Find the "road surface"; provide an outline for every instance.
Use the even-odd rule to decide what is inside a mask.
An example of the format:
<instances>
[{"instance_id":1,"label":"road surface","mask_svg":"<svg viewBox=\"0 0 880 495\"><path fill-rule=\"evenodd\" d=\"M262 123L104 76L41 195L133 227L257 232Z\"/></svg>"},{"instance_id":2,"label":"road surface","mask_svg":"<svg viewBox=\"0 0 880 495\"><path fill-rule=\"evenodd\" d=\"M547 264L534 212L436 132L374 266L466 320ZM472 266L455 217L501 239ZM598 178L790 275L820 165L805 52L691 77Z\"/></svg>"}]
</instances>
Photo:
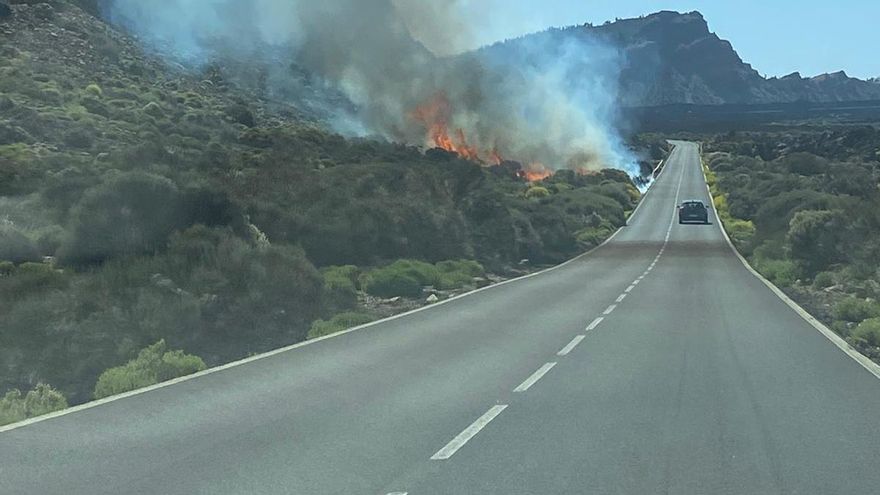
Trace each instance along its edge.
<instances>
[{"instance_id":1,"label":"road surface","mask_svg":"<svg viewBox=\"0 0 880 495\"><path fill-rule=\"evenodd\" d=\"M744 268L726 243L717 225L677 225L674 204L685 198L708 199L695 144L680 142L631 222L603 247L562 267L387 322L160 389L0 433L0 493L5 494L537 494L790 494L875 493L880 489L880 427L880 381L821 335Z\"/></svg>"}]
</instances>

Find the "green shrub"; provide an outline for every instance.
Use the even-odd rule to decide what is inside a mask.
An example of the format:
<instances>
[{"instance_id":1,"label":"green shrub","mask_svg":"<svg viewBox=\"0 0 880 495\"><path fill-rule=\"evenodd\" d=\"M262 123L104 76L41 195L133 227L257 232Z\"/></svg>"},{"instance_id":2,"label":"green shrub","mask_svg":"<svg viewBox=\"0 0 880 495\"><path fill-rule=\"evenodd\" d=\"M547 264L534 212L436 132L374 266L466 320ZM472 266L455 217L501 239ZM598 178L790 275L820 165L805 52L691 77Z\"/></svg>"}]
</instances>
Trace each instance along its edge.
<instances>
[{"instance_id":1,"label":"green shrub","mask_svg":"<svg viewBox=\"0 0 880 495\"><path fill-rule=\"evenodd\" d=\"M357 288L358 279L360 275L360 270L357 266L351 265L343 265L341 266L331 266L325 267L320 270L325 280L328 284L348 287Z\"/></svg>"},{"instance_id":2,"label":"green shrub","mask_svg":"<svg viewBox=\"0 0 880 495\"><path fill-rule=\"evenodd\" d=\"M15 274L22 275L30 275L37 278L51 279L63 273L59 270L56 270L51 264L34 262L28 262L20 264Z\"/></svg>"},{"instance_id":3,"label":"green shrub","mask_svg":"<svg viewBox=\"0 0 880 495\"><path fill-rule=\"evenodd\" d=\"M136 359L130 361L124 365L108 369L101 374L95 387L94 397L98 399L138 389L175 378L192 374L206 369L206 365L202 359L196 356L186 354L179 350L173 351L168 351L164 339L140 351Z\"/></svg>"},{"instance_id":4,"label":"green shrub","mask_svg":"<svg viewBox=\"0 0 880 495\"><path fill-rule=\"evenodd\" d=\"M101 87L96 84L90 84L85 87L85 92L90 95L99 98L103 97L103 91Z\"/></svg>"},{"instance_id":5,"label":"green shrub","mask_svg":"<svg viewBox=\"0 0 880 495\"><path fill-rule=\"evenodd\" d=\"M440 286L440 272L435 266L425 262L405 259L397 261L387 266L373 270L366 275L364 282L364 288L368 293L381 297L393 297L397 296L418 297L423 286Z\"/></svg>"},{"instance_id":6,"label":"green shrub","mask_svg":"<svg viewBox=\"0 0 880 495\"><path fill-rule=\"evenodd\" d=\"M844 236L848 235L845 228L846 222L846 214L839 210L832 211L822 210L803 210L794 214L786 238L790 248L791 257L799 262L806 270L808 274L813 274L833 263L841 261L841 246Z\"/></svg>"},{"instance_id":7,"label":"green shrub","mask_svg":"<svg viewBox=\"0 0 880 495\"><path fill-rule=\"evenodd\" d=\"M324 280L324 288L326 300L332 309L339 310L355 307L357 300L357 283L360 272L359 268L353 265L346 265L344 266L332 266L321 269L321 273Z\"/></svg>"},{"instance_id":8,"label":"green shrub","mask_svg":"<svg viewBox=\"0 0 880 495\"><path fill-rule=\"evenodd\" d=\"M0 276L10 276L14 272L15 268L14 262L6 261L0 261Z\"/></svg>"},{"instance_id":9,"label":"green shrub","mask_svg":"<svg viewBox=\"0 0 880 495\"><path fill-rule=\"evenodd\" d=\"M301 249L283 244L275 244L262 248L252 245L227 228L212 228L198 225L172 235L167 252L161 259L171 261L170 266L161 269L175 280L176 284L189 292L209 298L204 317L206 325L200 343L220 349L231 358L238 357L243 350L263 351L305 337L312 321L326 313L323 305L325 285L323 277L308 260ZM158 270L148 268L143 278L148 278ZM180 333L180 338L184 338L192 332ZM154 337L167 336L172 337L165 332ZM127 266L125 259L120 264Z\"/></svg>"},{"instance_id":10,"label":"green shrub","mask_svg":"<svg viewBox=\"0 0 880 495\"><path fill-rule=\"evenodd\" d=\"M87 150L91 149L95 141L95 132L89 125L79 125L81 126L71 129L62 135L63 143L70 147L81 150Z\"/></svg>"},{"instance_id":11,"label":"green shrub","mask_svg":"<svg viewBox=\"0 0 880 495\"><path fill-rule=\"evenodd\" d=\"M837 334L845 338L849 337L851 332L850 323L839 320L832 320L831 323L830 328Z\"/></svg>"},{"instance_id":12,"label":"green shrub","mask_svg":"<svg viewBox=\"0 0 880 495\"><path fill-rule=\"evenodd\" d=\"M435 264L436 268L442 273L448 273L459 272L464 273L472 277L480 277L485 275L485 269L479 262L472 260L449 260L445 261L441 261Z\"/></svg>"},{"instance_id":13,"label":"green shrub","mask_svg":"<svg viewBox=\"0 0 880 495\"><path fill-rule=\"evenodd\" d=\"M880 317L880 304L870 301L853 297L847 297L836 304L833 309L833 315L835 319L850 322L859 323L867 319Z\"/></svg>"},{"instance_id":14,"label":"green shrub","mask_svg":"<svg viewBox=\"0 0 880 495\"><path fill-rule=\"evenodd\" d=\"M25 396L24 400L26 413L28 417L34 417L46 414L63 409L67 408L68 404L63 394L46 384L39 384Z\"/></svg>"},{"instance_id":15,"label":"green shrub","mask_svg":"<svg viewBox=\"0 0 880 495\"><path fill-rule=\"evenodd\" d=\"M871 346L880 347L880 318L876 317L872 317L861 322L852 333L852 337L857 340L865 343Z\"/></svg>"},{"instance_id":16,"label":"green shrub","mask_svg":"<svg viewBox=\"0 0 880 495\"><path fill-rule=\"evenodd\" d=\"M312 339L335 333L374 321L376 318L372 315L366 313L350 312L346 312L334 316L328 321L319 319L314 322L309 330L307 338Z\"/></svg>"},{"instance_id":17,"label":"green shrub","mask_svg":"<svg viewBox=\"0 0 880 495\"><path fill-rule=\"evenodd\" d=\"M150 102L142 108L142 112L152 117L157 118L162 118L165 113L161 106L155 102Z\"/></svg>"},{"instance_id":18,"label":"green shrub","mask_svg":"<svg viewBox=\"0 0 880 495\"><path fill-rule=\"evenodd\" d=\"M435 265L440 273L440 278L438 288L449 290L450 289L457 289L471 285L475 277L481 277L485 275L485 271L482 265L475 261L469 260L450 260L439 262Z\"/></svg>"},{"instance_id":19,"label":"green shrub","mask_svg":"<svg viewBox=\"0 0 880 495\"><path fill-rule=\"evenodd\" d=\"M529 199L538 199L550 196L550 192L546 187L538 186L532 186L525 192L525 197Z\"/></svg>"},{"instance_id":20,"label":"green shrub","mask_svg":"<svg viewBox=\"0 0 880 495\"><path fill-rule=\"evenodd\" d=\"M169 180L163 177L135 172L116 176L87 192L72 213L70 234L59 250L58 257L61 264L86 265L102 262L109 258L154 252L164 247L170 234L176 229L181 227L181 196L176 186Z\"/></svg>"},{"instance_id":21,"label":"green shrub","mask_svg":"<svg viewBox=\"0 0 880 495\"><path fill-rule=\"evenodd\" d=\"M442 273L439 280L438 288L446 290L457 289L471 285L473 282L474 277L465 272L457 271L454 272Z\"/></svg>"},{"instance_id":22,"label":"green shrub","mask_svg":"<svg viewBox=\"0 0 880 495\"><path fill-rule=\"evenodd\" d=\"M255 119L253 114L250 109L243 105L239 104L235 104L226 109L226 115L234 122L249 127L253 127L255 124Z\"/></svg>"},{"instance_id":23,"label":"green shrub","mask_svg":"<svg viewBox=\"0 0 880 495\"><path fill-rule=\"evenodd\" d=\"M772 259L757 257L752 262L755 269L774 284L780 287L788 287L793 285L799 278L799 271L797 265L793 262L789 260Z\"/></svg>"},{"instance_id":24,"label":"green shrub","mask_svg":"<svg viewBox=\"0 0 880 495\"><path fill-rule=\"evenodd\" d=\"M738 219L728 216L723 219L724 225L725 228L732 239L737 246L743 246L749 243L755 235L756 230L754 225L751 221Z\"/></svg>"},{"instance_id":25,"label":"green shrub","mask_svg":"<svg viewBox=\"0 0 880 495\"><path fill-rule=\"evenodd\" d=\"M48 385L40 383L32 390L23 396L20 390L16 389L7 392L0 402L0 425L12 423L33 417L39 416L67 408L68 404L64 396L59 392Z\"/></svg>"},{"instance_id":26,"label":"green shrub","mask_svg":"<svg viewBox=\"0 0 880 495\"><path fill-rule=\"evenodd\" d=\"M27 418L25 406L25 402L20 390L15 389L8 391L0 401L0 425L4 425L21 421Z\"/></svg>"},{"instance_id":27,"label":"green shrub","mask_svg":"<svg viewBox=\"0 0 880 495\"><path fill-rule=\"evenodd\" d=\"M598 187L598 192L604 196L611 198L618 202L623 209L627 210L631 210L635 202L632 195L627 187L625 183L615 182L605 182Z\"/></svg>"},{"instance_id":28,"label":"green shrub","mask_svg":"<svg viewBox=\"0 0 880 495\"><path fill-rule=\"evenodd\" d=\"M422 284L414 277L404 272L393 271L384 269L378 269L367 274L362 283L367 293L379 297L385 297L387 298L400 296L405 297L419 297L422 292Z\"/></svg>"},{"instance_id":29,"label":"green shrub","mask_svg":"<svg viewBox=\"0 0 880 495\"><path fill-rule=\"evenodd\" d=\"M599 245L611 234L612 230L609 228L603 226L601 227L592 227L581 230L576 233L576 238L579 244L585 249L589 249Z\"/></svg>"},{"instance_id":30,"label":"green shrub","mask_svg":"<svg viewBox=\"0 0 880 495\"><path fill-rule=\"evenodd\" d=\"M88 96L81 99L81 106L86 109L89 113L109 118L111 114L109 107L96 97L92 96Z\"/></svg>"}]
</instances>

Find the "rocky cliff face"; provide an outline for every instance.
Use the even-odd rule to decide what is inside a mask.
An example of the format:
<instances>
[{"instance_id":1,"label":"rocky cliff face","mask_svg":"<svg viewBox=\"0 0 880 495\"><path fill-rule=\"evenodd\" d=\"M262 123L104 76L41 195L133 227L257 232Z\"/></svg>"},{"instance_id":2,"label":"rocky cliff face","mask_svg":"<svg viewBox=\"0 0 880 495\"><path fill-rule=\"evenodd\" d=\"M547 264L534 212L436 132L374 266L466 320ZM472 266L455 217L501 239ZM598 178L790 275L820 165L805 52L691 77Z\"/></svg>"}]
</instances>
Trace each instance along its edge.
<instances>
[{"instance_id":1,"label":"rocky cliff face","mask_svg":"<svg viewBox=\"0 0 880 495\"><path fill-rule=\"evenodd\" d=\"M595 38L609 44L620 52L623 65L620 77L620 99L625 106L650 106L679 103L708 104L748 104L793 102L802 100L820 102L880 99L880 85L876 80L866 81L849 77L842 72L805 78L796 73L780 78L765 78L741 59L731 44L710 31L707 22L699 12L682 13L663 11L641 18L621 20L596 27L585 25L549 32L562 40L566 36ZM514 44L528 42L526 37L501 44Z\"/></svg>"}]
</instances>

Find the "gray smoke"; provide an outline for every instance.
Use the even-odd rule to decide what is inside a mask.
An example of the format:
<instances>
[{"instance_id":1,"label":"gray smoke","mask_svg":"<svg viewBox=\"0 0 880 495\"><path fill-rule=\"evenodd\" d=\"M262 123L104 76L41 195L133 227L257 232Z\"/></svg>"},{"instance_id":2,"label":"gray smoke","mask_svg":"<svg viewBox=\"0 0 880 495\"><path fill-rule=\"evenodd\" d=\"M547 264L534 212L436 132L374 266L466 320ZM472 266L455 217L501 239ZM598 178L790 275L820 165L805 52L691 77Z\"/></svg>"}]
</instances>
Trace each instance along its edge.
<instances>
[{"instance_id":1,"label":"gray smoke","mask_svg":"<svg viewBox=\"0 0 880 495\"><path fill-rule=\"evenodd\" d=\"M206 63L219 56L246 58L271 53L289 60L328 87L341 92L351 104L328 109L336 130L344 134L378 135L393 140L433 147L439 140L491 163L494 149L505 158L544 164L551 168L595 169L610 166L636 173L634 162L615 129L617 84L621 63L619 52L577 32L554 30L458 56L446 56L470 46L474 24L460 12L458 1L428 2L417 0L181 0L108 0L105 11L109 19L140 35L160 51L192 64ZM280 71L269 80L286 77Z\"/></svg>"}]
</instances>

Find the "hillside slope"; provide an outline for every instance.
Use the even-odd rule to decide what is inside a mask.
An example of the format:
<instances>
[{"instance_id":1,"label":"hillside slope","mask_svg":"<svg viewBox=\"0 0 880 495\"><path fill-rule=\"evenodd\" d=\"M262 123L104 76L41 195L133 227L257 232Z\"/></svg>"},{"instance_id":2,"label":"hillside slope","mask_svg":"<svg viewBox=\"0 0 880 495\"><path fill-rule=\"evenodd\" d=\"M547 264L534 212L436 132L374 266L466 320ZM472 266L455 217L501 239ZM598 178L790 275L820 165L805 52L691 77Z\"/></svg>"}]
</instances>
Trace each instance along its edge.
<instances>
[{"instance_id":1,"label":"hillside slope","mask_svg":"<svg viewBox=\"0 0 880 495\"><path fill-rule=\"evenodd\" d=\"M480 283L473 275L513 270L525 258L535 265L560 261L596 244L623 222L640 195L626 174L611 169L585 176L564 172L540 185L527 183L517 162L488 167L461 159L455 154L378 141L345 139L306 119L295 105L266 100L227 78L227 69L214 63L199 71L171 65L144 53L135 41L67 1L14 4L0 21L0 392L50 383L75 404L91 399L100 373L138 356L138 350L164 339L169 349L182 349L213 365L294 342L375 315L363 314L365 297L405 296L402 308L423 303L423 285L462 290ZM434 264L410 262L383 267L403 257Z\"/></svg>"}]
</instances>

